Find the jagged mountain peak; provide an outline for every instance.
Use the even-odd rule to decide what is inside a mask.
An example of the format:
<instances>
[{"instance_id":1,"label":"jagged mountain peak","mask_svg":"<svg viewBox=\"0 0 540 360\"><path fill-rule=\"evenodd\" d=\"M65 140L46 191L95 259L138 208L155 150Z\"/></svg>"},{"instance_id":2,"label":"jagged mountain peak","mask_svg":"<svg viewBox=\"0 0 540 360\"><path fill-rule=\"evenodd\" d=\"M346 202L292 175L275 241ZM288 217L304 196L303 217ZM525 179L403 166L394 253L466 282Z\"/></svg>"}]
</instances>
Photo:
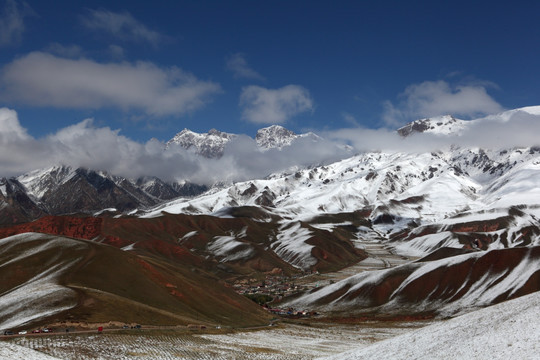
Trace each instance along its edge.
<instances>
[{"instance_id":1,"label":"jagged mountain peak","mask_svg":"<svg viewBox=\"0 0 540 360\"><path fill-rule=\"evenodd\" d=\"M218 158L222 156L225 145L238 135L219 131L215 129L211 129L208 133L204 134L195 132L188 129L184 129L177 134L170 140L166 143L166 149L176 145L188 150L193 151L197 154L209 158Z\"/></svg>"},{"instance_id":2,"label":"jagged mountain peak","mask_svg":"<svg viewBox=\"0 0 540 360\"><path fill-rule=\"evenodd\" d=\"M466 126L467 121L458 119L450 115L443 115L434 117L421 119L411 122L397 130L398 134L403 137L406 137L415 133L430 133L443 135L454 134L460 134Z\"/></svg>"},{"instance_id":3,"label":"jagged mountain peak","mask_svg":"<svg viewBox=\"0 0 540 360\"><path fill-rule=\"evenodd\" d=\"M226 144L238 136L237 134L228 133L213 129L209 130L208 133L198 133L188 129L184 129L166 143L166 149L175 146L179 146L185 149L192 151L196 154L209 158L220 158L223 154ZM258 130L255 139L258 146L263 150L276 148L281 149L292 144L295 140L305 137L310 137L314 139L321 139L313 133L297 134L279 125L273 125Z\"/></svg>"},{"instance_id":4,"label":"jagged mountain peak","mask_svg":"<svg viewBox=\"0 0 540 360\"><path fill-rule=\"evenodd\" d=\"M272 126L260 129L257 132L255 139L257 143L260 147L268 149L273 148L281 148L289 145L299 136L292 131L285 128L279 125L272 125Z\"/></svg>"}]
</instances>

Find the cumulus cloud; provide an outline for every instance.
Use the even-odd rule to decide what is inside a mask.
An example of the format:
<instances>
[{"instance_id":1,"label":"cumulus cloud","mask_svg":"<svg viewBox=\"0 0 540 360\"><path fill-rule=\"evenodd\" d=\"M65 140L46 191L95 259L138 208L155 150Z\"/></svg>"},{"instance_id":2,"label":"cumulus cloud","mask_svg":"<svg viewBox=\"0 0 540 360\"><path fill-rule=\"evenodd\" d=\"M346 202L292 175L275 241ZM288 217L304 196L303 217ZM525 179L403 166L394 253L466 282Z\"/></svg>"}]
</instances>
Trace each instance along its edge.
<instances>
[{"instance_id":1,"label":"cumulus cloud","mask_svg":"<svg viewBox=\"0 0 540 360\"><path fill-rule=\"evenodd\" d=\"M125 63L100 63L87 59L68 59L41 52L33 52L4 66L0 72L0 82L2 86L0 98L34 106L83 109L90 108L119 108L127 111L131 110L142 111L152 116L181 115L196 110L209 102L211 96L221 91L219 84L208 81L203 81L177 67L161 68L149 62Z\"/></svg>"},{"instance_id":2,"label":"cumulus cloud","mask_svg":"<svg viewBox=\"0 0 540 360\"><path fill-rule=\"evenodd\" d=\"M6 0L4 7L0 13L0 46L7 46L20 41L22 34L25 30L24 19L28 15L33 13L30 7L24 2L18 2L14 0Z\"/></svg>"},{"instance_id":3,"label":"cumulus cloud","mask_svg":"<svg viewBox=\"0 0 540 360\"><path fill-rule=\"evenodd\" d=\"M396 105L387 100L384 104L383 121L390 126L398 126L405 122L427 117L447 114L471 118L477 116L496 113L502 111L503 107L492 98L487 92L486 87L490 84L478 82L465 85L460 85L454 86L443 80L437 81L426 81L418 84L409 85L399 97L401 99Z\"/></svg>"},{"instance_id":4,"label":"cumulus cloud","mask_svg":"<svg viewBox=\"0 0 540 360\"><path fill-rule=\"evenodd\" d=\"M76 124L62 129L55 133L40 139L32 138L20 124L16 112L5 108L0 108L0 168L2 172L0 176L15 176L33 170L60 164L108 171L113 174L130 177L149 176L157 176L166 180L183 179L188 179L196 173L200 165L196 156L186 151L164 152L164 144L154 139L144 143L134 141L120 134L120 130L114 130L107 127L95 127L92 119L87 119Z\"/></svg>"},{"instance_id":5,"label":"cumulus cloud","mask_svg":"<svg viewBox=\"0 0 540 360\"><path fill-rule=\"evenodd\" d=\"M5 108L0 108L0 135L3 143L10 142L20 140L24 140L29 138L29 136L26 129L21 126L18 120L17 113L13 110Z\"/></svg>"},{"instance_id":6,"label":"cumulus cloud","mask_svg":"<svg viewBox=\"0 0 540 360\"><path fill-rule=\"evenodd\" d=\"M229 57L226 62L226 66L229 71L233 72L234 78L243 78L257 80L264 80L264 77L257 72L249 66L245 58L244 54L240 53L236 53Z\"/></svg>"},{"instance_id":7,"label":"cumulus cloud","mask_svg":"<svg viewBox=\"0 0 540 360\"><path fill-rule=\"evenodd\" d=\"M103 32L111 35L121 40L141 42L146 42L153 45L156 45L163 41L166 37L158 32L150 29L145 25L136 19L128 12L117 13L101 9L103 10L88 10L87 15L81 18L82 25L91 30Z\"/></svg>"},{"instance_id":8,"label":"cumulus cloud","mask_svg":"<svg viewBox=\"0 0 540 360\"><path fill-rule=\"evenodd\" d=\"M290 85L277 89L268 89L258 86L253 85L243 88L240 98L240 105L243 109L242 116L243 119L258 124L282 124L292 117L300 113L314 110L314 104L309 91L303 87L296 85Z\"/></svg>"}]
</instances>

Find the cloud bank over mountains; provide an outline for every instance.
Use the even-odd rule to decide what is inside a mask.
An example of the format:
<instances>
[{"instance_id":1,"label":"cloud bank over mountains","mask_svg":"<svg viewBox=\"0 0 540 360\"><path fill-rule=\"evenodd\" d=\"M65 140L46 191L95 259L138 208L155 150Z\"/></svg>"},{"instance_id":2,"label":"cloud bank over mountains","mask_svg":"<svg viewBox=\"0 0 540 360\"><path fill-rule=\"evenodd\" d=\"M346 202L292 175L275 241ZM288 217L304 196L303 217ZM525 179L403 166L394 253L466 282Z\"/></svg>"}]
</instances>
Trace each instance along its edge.
<instances>
[{"instance_id":1,"label":"cloud bank over mountains","mask_svg":"<svg viewBox=\"0 0 540 360\"><path fill-rule=\"evenodd\" d=\"M322 141L314 148L310 139L301 139L283 150L272 149L265 151L259 149L254 139L247 136L238 136L226 146L223 156L219 159L206 159L180 147L166 147L164 143L153 138L145 143L134 141L120 134L119 130L94 126L92 119L87 119L79 123L62 129L54 134L38 139L31 137L21 125L15 111L5 108L0 108L0 160L1 176L15 176L32 170L60 164L107 171L112 174L135 178L142 176L156 176L166 180L187 180L201 184L212 184L219 181L237 181L266 176L273 172L296 166L306 166L313 163L335 161L346 156L347 152L336 148L334 143Z\"/></svg>"},{"instance_id":2,"label":"cloud bank over mountains","mask_svg":"<svg viewBox=\"0 0 540 360\"><path fill-rule=\"evenodd\" d=\"M328 163L349 157L356 153L372 151L399 152L428 152L455 146L499 149L520 146L540 146L540 141L536 134L540 133L540 106L505 112L501 115L491 116L469 123L469 127L461 136L424 133L402 138L394 131L382 129L349 128L321 133L323 139L314 143L311 137L298 138L292 145L279 149L261 150L253 138L241 134L227 144L221 159L206 159L178 146L166 147L163 142L153 139L143 143L135 141L108 127L96 127L91 119L87 119L42 138L31 137L20 123L16 111L0 107L0 176L15 176L32 170L60 164L107 171L112 174L135 178L142 176L157 176L165 180L186 180L201 184L212 184L219 181L239 181L264 177L272 173L297 167Z\"/></svg>"}]
</instances>

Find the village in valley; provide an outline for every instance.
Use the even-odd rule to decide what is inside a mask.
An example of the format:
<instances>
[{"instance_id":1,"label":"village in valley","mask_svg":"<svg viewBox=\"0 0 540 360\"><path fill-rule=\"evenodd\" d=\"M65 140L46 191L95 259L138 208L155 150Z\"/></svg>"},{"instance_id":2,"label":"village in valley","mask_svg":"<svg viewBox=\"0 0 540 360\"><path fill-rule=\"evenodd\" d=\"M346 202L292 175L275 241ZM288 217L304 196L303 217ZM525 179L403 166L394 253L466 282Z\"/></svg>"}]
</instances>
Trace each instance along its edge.
<instances>
[{"instance_id":1,"label":"village in valley","mask_svg":"<svg viewBox=\"0 0 540 360\"><path fill-rule=\"evenodd\" d=\"M273 314L291 318L310 317L318 315L316 312L305 309L281 308L272 305L278 302L285 298L291 297L297 294L303 293L311 289L319 286L319 283L311 281L312 277L320 274L316 271L296 275L288 276L271 274L266 276L263 280L255 278L248 278L238 279L233 282L232 287L236 292L249 298L265 308Z\"/></svg>"}]
</instances>

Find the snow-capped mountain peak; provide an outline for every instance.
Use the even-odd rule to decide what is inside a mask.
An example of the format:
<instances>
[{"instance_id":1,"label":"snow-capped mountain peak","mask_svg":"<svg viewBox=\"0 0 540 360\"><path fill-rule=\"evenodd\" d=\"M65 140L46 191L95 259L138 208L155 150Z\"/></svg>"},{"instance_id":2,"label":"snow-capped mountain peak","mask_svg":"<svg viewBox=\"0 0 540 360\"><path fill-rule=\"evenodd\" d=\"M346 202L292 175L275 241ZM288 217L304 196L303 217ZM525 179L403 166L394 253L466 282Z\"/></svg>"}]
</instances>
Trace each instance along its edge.
<instances>
[{"instance_id":1,"label":"snow-capped mountain peak","mask_svg":"<svg viewBox=\"0 0 540 360\"><path fill-rule=\"evenodd\" d=\"M415 133L430 133L443 135L454 134L459 135L466 128L467 121L457 119L450 115L444 115L435 117L422 119L414 121L398 129L397 131L401 136L405 137Z\"/></svg>"},{"instance_id":2,"label":"snow-capped mountain peak","mask_svg":"<svg viewBox=\"0 0 540 360\"><path fill-rule=\"evenodd\" d=\"M219 158L223 155L225 147L231 140L235 139L239 135L219 131L215 129L211 129L208 133L204 134L195 132L185 128L166 143L166 148L170 148L173 146L179 146L185 149L192 151L196 154L208 158ZM311 132L304 134L297 134L290 130L278 125L273 125L268 127L258 130L255 139L258 146L261 150L274 149L281 149L292 144L296 139L309 137L315 140L320 140L320 137Z\"/></svg>"},{"instance_id":3,"label":"snow-capped mountain peak","mask_svg":"<svg viewBox=\"0 0 540 360\"><path fill-rule=\"evenodd\" d=\"M173 137L173 138L166 143L166 148L176 145L186 149L194 151L197 154L209 158L218 158L222 156L226 144L237 136L237 135L219 131L215 129L211 129L208 133L204 134L194 132L188 129L184 129Z\"/></svg>"},{"instance_id":4,"label":"snow-capped mountain peak","mask_svg":"<svg viewBox=\"0 0 540 360\"><path fill-rule=\"evenodd\" d=\"M272 125L272 126L264 128L258 130L255 138L258 145L259 146L266 149L275 148L281 149L283 146L287 146L291 144L299 136L293 132L283 127L278 125Z\"/></svg>"},{"instance_id":5,"label":"snow-capped mountain peak","mask_svg":"<svg viewBox=\"0 0 540 360\"><path fill-rule=\"evenodd\" d=\"M255 139L259 147L265 149L270 149L274 148L281 149L284 147L289 146L297 139L309 137L316 141L321 140L319 136L311 132L303 134L297 134L290 130L278 125L272 125L272 126L264 128L258 130Z\"/></svg>"}]
</instances>

